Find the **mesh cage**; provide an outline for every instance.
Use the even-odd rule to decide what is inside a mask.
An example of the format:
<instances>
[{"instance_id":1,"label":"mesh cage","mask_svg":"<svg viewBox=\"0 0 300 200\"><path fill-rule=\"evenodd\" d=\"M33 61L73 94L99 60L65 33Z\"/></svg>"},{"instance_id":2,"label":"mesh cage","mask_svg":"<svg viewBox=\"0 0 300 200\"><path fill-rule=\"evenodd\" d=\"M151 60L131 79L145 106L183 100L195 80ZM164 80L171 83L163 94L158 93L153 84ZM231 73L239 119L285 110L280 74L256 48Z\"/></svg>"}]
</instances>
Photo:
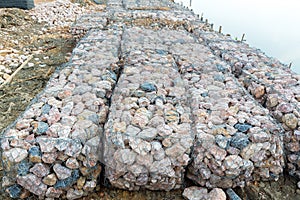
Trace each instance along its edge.
<instances>
[{"instance_id":1,"label":"mesh cage","mask_svg":"<svg viewBox=\"0 0 300 200\"><path fill-rule=\"evenodd\" d=\"M288 164L291 174L299 173L297 164L299 125L294 123L299 122L299 105L296 101L299 89L297 76L282 67L277 68L267 68L270 74L262 73L260 67L272 62L275 67L281 65L265 56L261 53L213 32L207 32L209 25L201 21L189 11L167 1L135 1L107 0L106 13L86 15L79 19L72 29L75 34L87 34L79 42L73 52L71 60L65 67L55 73L46 88L26 110L16 123L3 132L1 143L1 167L3 173L1 189L13 198L21 198L29 192L31 198L65 198L74 199L87 195L97 187L102 172L105 184L115 187L130 190L146 189L167 191L184 187L185 178L189 178L199 185L211 188L230 188L245 185L247 181L277 180L284 168L284 143L288 158ZM241 48L240 57L233 56ZM292 88L293 94L287 93L288 88ZM155 9L158 4L165 9ZM248 55L250 65L245 63Z\"/></svg>"}]
</instances>

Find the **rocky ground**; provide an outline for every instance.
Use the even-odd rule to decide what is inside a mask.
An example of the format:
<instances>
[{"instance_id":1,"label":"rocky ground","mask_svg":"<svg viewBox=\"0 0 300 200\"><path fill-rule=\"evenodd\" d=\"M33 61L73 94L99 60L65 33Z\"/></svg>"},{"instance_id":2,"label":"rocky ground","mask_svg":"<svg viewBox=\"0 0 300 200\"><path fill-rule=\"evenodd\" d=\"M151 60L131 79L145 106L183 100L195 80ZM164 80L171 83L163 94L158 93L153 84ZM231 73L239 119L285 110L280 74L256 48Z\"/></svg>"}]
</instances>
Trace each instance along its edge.
<instances>
[{"instance_id":1,"label":"rocky ground","mask_svg":"<svg viewBox=\"0 0 300 200\"><path fill-rule=\"evenodd\" d=\"M82 41L74 53L72 63L50 82L48 90L41 98L47 99L48 104L41 106L37 103L27 113L27 119L33 118L40 121L34 131L37 135L45 133L48 125L43 122L43 116L35 118L31 116L49 113L48 123L62 126L67 130L72 117L59 124L56 118L57 110L49 108L54 107L62 109L64 113L70 113L70 107L75 103L72 113L85 120L75 126L72 138L76 135L76 130L86 126L94 135L93 113L87 110L94 110L100 115L100 121L103 125L109 108L112 113L105 128L112 138L106 138L108 143L113 143L115 148L108 148L104 161L112 166L119 166L123 169L122 162L128 163L125 170L133 172L143 170L138 164L156 161L158 166L164 165L168 171L156 173L158 169L151 169L152 179L164 180L153 186L163 189L176 188L181 184L183 169L189 161L187 157L191 143L178 144L181 140L175 133L191 132L189 126L184 126L184 121L189 122L190 112L196 117L204 115L212 106L222 110L224 106L217 102L210 104L209 95L217 95L226 90L251 106L256 112L265 114L263 109L257 105L246 95L239 97L234 91L244 94L235 84L231 77L218 72L212 72L209 67L221 63L221 60L212 61L200 56L190 57L189 46L175 45L182 44L181 32L167 31L162 38L164 46L152 39L157 33L140 29L127 29L124 35L122 47L125 54L132 52L124 61L120 56L120 32L118 25L109 27L110 31L97 32L94 39L93 33ZM71 3L60 1L48 4L39 4L34 10L0 9L0 82L0 131L13 122L37 94L42 91L55 69L67 62L78 40L78 35L82 33L78 27L75 31L76 37L70 33L70 26L82 15L96 10L100 16L105 6L93 4L89 1L78 0ZM243 199L299 199L296 180L288 176L280 178L278 182L257 182L237 191ZM182 199L182 191L168 192L131 192L95 187L95 180L78 179L77 186L81 184L85 191L92 187L96 192L83 199ZM37 158L51 164L51 155L56 155L70 169L81 167L80 172L84 174L82 166L95 166L93 156L84 154L77 158L80 163L63 155L57 155L52 143L43 143L43 137L37 137L37 142L46 156L41 157L38 149L30 146L29 160L35 164ZM190 103L200 108L199 99L192 97L193 101L189 102L176 96L186 91L181 91L182 78L191 86L200 87L204 79L211 80L207 88L197 88L204 91L202 101L208 100L203 108L191 111L186 106ZM155 30L160 24L174 28L182 26L189 30L179 19L176 23L161 19L167 16L163 15L156 19L142 20L137 15L134 21L124 20L127 25L148 26ZM119 176L112 184L118 187L136 190L146 177L134 177L128 174ZM41 171L46 171L47 178L43 181L50 186L54 176L47 171L46 165L37 164L29 170L37 176L44 176ZM77 177L61 164L55 164L53 168L59 179ZM238 146L250 143L242 134L236 140L237 145L232 142L229 154L238 155L240 151ZM88 66L80 71L75 67L83 64L81 58L93 64L100 59L104 67L100 71ZM192 76L183 74L187 71L199 70L204 66L190 68L189 63L205 62L205 76L200 76L195 72ZM118 132L125 132L126 126L130 133L139 133L139 141L131 141L130 137L123 139L118 138ZM66 77L74 83L80 82L79 77L89 82L78 85L69 84L62 93L55 93L65 82ZM252 120L257 129L268 127L275 131L274 124L264 124L268 119L259 116L262 123ZM243 117L231 113L232 126L239 121L244 124L242 118L250 114L250 108L245 108ZM160 125L167 135L159 135L165 139L149 143L157 134L153 128ZM149 161L142 156L133 166L130 159L138 154L146 156L152 147L155 151ZM149 119L149 127L143 121L148 111L144 107L149 108L150 112L155 111L158 115ZM18 180L19 184L39 195L39 191L30 188L26 180L26 176ZM112 180L119 169L107 167L106 175ZM176 173L176 178L168 180L164 177L158 177L158 173L169 174ZM117 80L122 84L117 85L113 104L108 103ZM224 151L215 145L212 151L223 159ZM71 103L67 99L70 89L78 91ZM226 183L218 187L229 187L244 183L238 179L233 183ZM135 1L124 1L128 9L136 9ZM127 15L120 12L111 20L127 19ZM77 136L79 139L85 142L97 135ZM236 172L230 163L233 173L249 170L239 164ZM121 123L117 119L125 115L133 121ZM214 123L222 123L222 119L216 118L221 114L216 112L213 116ZM96 84L89 95L81 95L82 91L90 91L89 84ZM63 152L65 143L59 141L55 148ZM275 179L282 165L279 160L277 169L273 169ZM138 42L135 38L140 34L148 43ZM27 122L16 124L19 130L25 129ZM204 160L209 166L212 160L208 152ZM57 132L59 137L68 137L68 131ZM130 93L138 85L142 85L141 90L135 94ZM269 157L280 160L280 150ZM97 26L104 26L110 22L97 20ZM200 152L211 147L195 146L196 150ZM151 92L158 91L162 95L153 99ZM65 154L77 157L75 148ZM148 63L140 73L141 67L137 61ZM218 144L221 148L225 141L220 135ZM197 178L190 169L190 178L197 182ZM135 151L117 151L128 146ZM11 146L18 147L18 141L9 141ZM73 190L66 195L82 196ZM210 88L220 92L204 94ZM270 138L269 146L277 141L276 137ZM87 145L84 149L90 154L95 154ZM110 164L112 156L121 162ZM199 127L201 131L211 134L206 127ZM104 108L100 111L95 108L95 102ZM163 80L154 86L150 80ZM143 71L146 80L141 80L139 75ZM213 190L208 194L215 195L221 192ZM126 181L135 182L130 186L125 185ZM60 193L49 186L48 191ZM83 103L89 108L83 113ZM168 7L154 8L160 10L168 10ZM90 24L95 25L93 18L89 18ZM182 51L185 47L184 53L178 53L179 57L172 55ZM175 77L177 81L175 85L170 80ZM168 68L174 64L178 66L174 69ZM190 135L185 135L185 140L189 141ZM28 193L23 192L21 197L25 198ZM127 67L123 69L123 62L127 62ZM61 104L57 99L63 100L64 108ZM58 98L51 98L52 94L56 94ZM26 141L30 141L30 136L26 135ZM165 100L163 95L172 93L168 96ZM142 129L137 130L130 123ZM91 145L98 139L89 141ZM148 148L140 149L140 144ZM175 19L181 16L168 16ZM177 131L168 133L171 128ZM171 171L175 164L176 172ZM190 37L189 44L195 40ZM218 82L227 82L226 86ZM139 113L131 116L130 112ZM265 160L262 155L258 160ZM95 41L94 45L90 45L91 41ZM265 140L263 137L255 140ZM19 156L24 151L18 151ZM213 184L208 181L205 185ZM183 34L182 38L189 38ZM60 184L67 184L61 180ZM91 53L98 52L97 56ZM179 67L181 76L177 71ZM159 123L164 120L166 124ZM90 159L85 160L84 155ZM210 54L208 49L205 54ZM259 177L263 174L258 172ZM131 81L135 82L127 85ZM207 195L205 190L201 190Z\"/></svg>"}]
</instances>

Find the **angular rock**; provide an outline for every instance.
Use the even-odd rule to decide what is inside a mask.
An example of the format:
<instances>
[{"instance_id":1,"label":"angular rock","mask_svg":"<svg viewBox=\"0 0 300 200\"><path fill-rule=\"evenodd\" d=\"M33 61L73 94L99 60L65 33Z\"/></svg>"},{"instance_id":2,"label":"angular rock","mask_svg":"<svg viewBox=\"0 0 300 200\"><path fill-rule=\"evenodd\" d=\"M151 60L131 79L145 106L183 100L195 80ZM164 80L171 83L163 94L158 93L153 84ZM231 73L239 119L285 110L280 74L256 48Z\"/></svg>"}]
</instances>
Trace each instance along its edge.
<instances>
[{"instance_id":1,"label":"angular rock","mask_svg":"<svg viewBox=\"0 0 300 200\"><path fill-rule=\"evenodd\" d=\"M53 169L55 173L58 178L58 179L62 180L70 177L72 172L73 171L65 167L63 167L63 166L59 164L55 164L53 167Z\"/></svg>"}]
</instances>

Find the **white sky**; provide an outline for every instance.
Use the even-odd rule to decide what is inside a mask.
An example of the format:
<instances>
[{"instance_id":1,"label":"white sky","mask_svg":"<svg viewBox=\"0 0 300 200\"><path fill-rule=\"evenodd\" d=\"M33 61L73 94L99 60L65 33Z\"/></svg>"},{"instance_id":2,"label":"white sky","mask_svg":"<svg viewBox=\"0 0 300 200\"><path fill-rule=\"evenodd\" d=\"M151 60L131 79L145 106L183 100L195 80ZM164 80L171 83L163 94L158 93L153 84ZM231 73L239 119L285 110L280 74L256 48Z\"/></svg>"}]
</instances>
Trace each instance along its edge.
<instances>
[{"instance_id":1,"label":"white sky","mask_svg":"<svg viewBox=\"0 0 300 200\"><path fill-rule=\"evenodd\" d=\"M214 23L214 27L216 31L221 24L222 26L223 33L229 33L234 37L241 38L242 34L245 33L247 42L251 45L261 49L269 55L277 58L286 63L293 62L293 69L300 74L300 0L192 0L192 7L195 12L199 14L203 13L205 19L207 18L210 23ZM189 5L190 0L178 0L175 2L182 2L186 5Z\"/></svg>"}]
</instances>

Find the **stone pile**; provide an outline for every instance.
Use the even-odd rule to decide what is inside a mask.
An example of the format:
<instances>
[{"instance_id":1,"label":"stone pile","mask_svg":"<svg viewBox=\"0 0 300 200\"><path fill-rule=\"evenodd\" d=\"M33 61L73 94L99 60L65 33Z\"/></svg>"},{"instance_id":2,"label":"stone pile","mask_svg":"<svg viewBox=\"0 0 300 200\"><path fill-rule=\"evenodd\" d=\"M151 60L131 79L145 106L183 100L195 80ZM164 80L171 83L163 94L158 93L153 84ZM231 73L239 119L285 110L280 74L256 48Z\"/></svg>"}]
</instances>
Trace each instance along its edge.
<instances>
[{"instance_id":1,"label":"stone pile","mask_svg":"<svg viewBox=\"0 0 300 200\"><path fill-rule=\"evenodd\" d=\"M258 51L254 51L243 44L235 42L222 35L207 32L209 25L202 22L190 12L165 0L107 0L107 12L82 16L72 28L73 33L78 35L87 33L74 50L71 61L53 76L45 89L14 124L4 132L1 142L3 166L6 174L2 180L2 185L12 198L18 198L28 191L42 198L63 198L74 199L82 197L95 189L101 170L100 164L105 165L105 176L114 187L132 190L146 189L157 190L168 190L182 188L186 176L201 186L209 188L230 188L239 186L244 187L247 181L277 180L285 165L281 134L285 132L285 146L288 151L289 168L293 174L297 173L297 167L299 147L299 77ZM218 189L214 189L210 192L197 188L205 198L224 197L224 193ZM269 110L262 107L257 101L266 106ZM277 124L274 118L282 124Z\"/></svg>"},{"instance_id":2,"label":"stone pile","mask_svg":"<svg viewBox=\"0 0 300 200\"><path fill-rule=\"evenodd\" d=\"M31 10L29 12L33 19L37 20L38 24L44 22L48 24L48 26L53 27L58 27L56 26L62 27L69 26L73 24L79 16L85 13L89 12L93 10L100 10L104 9L104 5L96 5L88 6L84 7L77 3L73 3L69 0L56 0L52 2L47 2L42 4L38 4Z\"/></svg>"},{"instance_id":3,"label":"stone pile","mask_svg":"<svg viewBox=\"0 0 300 200\"><path fill-rule=\"evenodd\" d=\"M153 31L136 28L131 28L126 30L123 36L122 51L125 56L124 70L121 75L113 96L108 121L105 127L105 148L104 159L106 167L106 175L112 185L121 188L132 190L137 190L141 188L145 188L155 190L165 190L178 189L183 185L185 168L190 160L189 157L194 137L191 128L190 109L184 84L176 68L175 62L171 54L152 43L153 35ZM175 32L167 37L176 37Z\"/></svg>"},{"instance_id":4,"label":"stone pile","mask_svg":"<svg viewBox=\"0 0 300 200\"><path fill-rule=\"evenodd\" d=\"M17 121L15 125L6 131L1 142L3 166L7 175L2 179L2 185L12 198L17 198L24 192L22 188L40 197L73 199L86 195L95 188L101 171L99 152L100 137L103 133L103 128L108 112L111 94L117 79L118 67L118 51L120 44L120 36L113 30L97 31L97 38L92 32L74 49L72 60L61 71L56 73L49 82L45 90Z\"/></svg>"},{"instance_id":5,"label":"stone pile","mask_svg":"<svg viewBox=\"0 0 300 200\"><path fill-rule=\"evenodd\" d=\"M226 200L226 195L224 191L222 189L216 188L212 189L209 193L207 188L192 186L193 187L186 188L183 193L182 196L189 200ZM234 200L238 200L240 199L236 199Z\"/></svg>"},{"instance_id":6,"label":"stone pile","mask_svg":"<svg viewBox=\"0 0 300 200\"><path fill-rule=\"evenodd\" d=\"M196 139L192 156L193 161L189 168L187 176L202 186L212 188L216 187L229 188L239 186L244 186L247 181L260 180L270 180L277 179L282 172L284 167L283 152L283 147L280 138L281 127L269 116L269 112L256 102L242 87L235 78L231 75L229 66L211 53L210 49L201 44L193 43L185 43L185 44L173 46L173 52L176 56L180 71L189 88L191 105L196 133Z\"/></svg>"},{"instance_id":7,"label":"stone pile","mask_svg":"<svg viewBox=\"0 0 300 200\"><path fill-rule=\"evenodd\" d=\"M295 176L300 179L300 105L300 75L294 73L285 65L284 65L274 58L270 58L260 51L250 47L246 44L227 39L225 40L218 34L206 33L202 31L198 31L199 36L205 40L213 51L231 66L233 72L239 80L240 83L252 94L254 98L270 111L270 114L281 124L284 129L284 144L287 156L288 166L288 170L290 174Z\"/></svg>"}]
</instances>

